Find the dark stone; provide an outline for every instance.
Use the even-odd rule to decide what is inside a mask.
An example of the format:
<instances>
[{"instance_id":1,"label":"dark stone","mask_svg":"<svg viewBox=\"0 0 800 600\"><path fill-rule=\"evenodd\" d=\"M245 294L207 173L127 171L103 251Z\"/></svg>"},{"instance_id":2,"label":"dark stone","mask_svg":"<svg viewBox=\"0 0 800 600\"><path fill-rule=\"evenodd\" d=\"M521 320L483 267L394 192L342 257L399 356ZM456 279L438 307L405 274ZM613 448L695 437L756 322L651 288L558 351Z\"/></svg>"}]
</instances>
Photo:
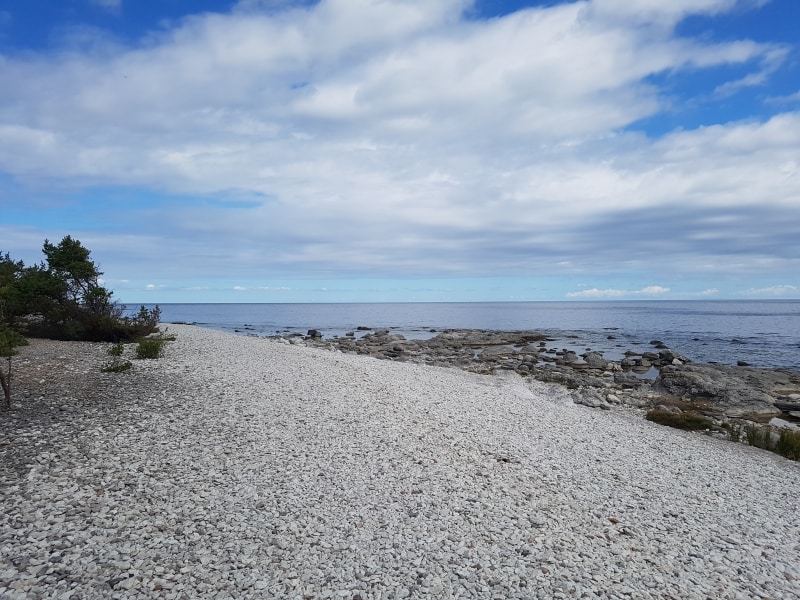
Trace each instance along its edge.
<instances>
[{"instance_id":1,"label":"dark stone","mask_svg":"<svg viewBox=\"0 0 800 600\"><path fill-rule=\"evenodd\" d=\"M600 369L604 370L608 367L609 361L603 358L602 354L598 352L588 352L582 356L585 361L590 368Z\"/></svg>"},{"instance_id":2,"label":"dark stone","mask_svg":"<svg viewBox=\"0 0 800 600\"><path fill-rule=\"evenodd\" d=\"M125 577L116 577L108 580L107 583L112 589L120 583L128 578L127 576Z\"/></svg>"},{"instance_id":3,"label":"dark stone","mask_svg":"<svg viewBox=\"0 0 800 600\"><path fill-rule=\"evenodd\" d=\"M322 332L316 329L312 329L308 330L307 335L310 338L322 338L323 336Z\"/></svg>"}]
</instances>

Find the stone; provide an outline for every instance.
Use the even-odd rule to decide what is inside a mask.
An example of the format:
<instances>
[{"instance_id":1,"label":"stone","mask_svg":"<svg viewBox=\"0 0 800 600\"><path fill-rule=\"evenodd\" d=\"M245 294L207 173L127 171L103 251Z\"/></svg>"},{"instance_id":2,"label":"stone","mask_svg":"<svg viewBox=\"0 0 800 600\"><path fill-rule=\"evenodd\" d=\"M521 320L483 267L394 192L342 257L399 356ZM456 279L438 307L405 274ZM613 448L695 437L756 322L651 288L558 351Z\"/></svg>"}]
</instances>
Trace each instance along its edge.
<instances>
[{"instance_id":1,"label":"stone","mask_svg":"<svg viewBox=\"0 0 800 600\"><path fill-rule=\"evenodd\" d=\"M654 383L654 389L661 391L692 401L706 401L729 417L739 417L750 414L761 415L773 415L781 412L775 405L775 399L763 390L753 386L753 379L748 380L750 373L741 371L736 368L719 365L695 365L673 366L669 365L662 368Z\"/></svg>"},{"instance_id":2,"label":"stone","mask_svg":"<svg viewBox=\"0 0 800 600\"><path fill-rule=\"evenodd\" d=\"M603 358L602 354L598 352L588 352L583 355L583 357L588 366L592 368L605 370L608 367L609 361Z\"/></svg>"}]
</instances>

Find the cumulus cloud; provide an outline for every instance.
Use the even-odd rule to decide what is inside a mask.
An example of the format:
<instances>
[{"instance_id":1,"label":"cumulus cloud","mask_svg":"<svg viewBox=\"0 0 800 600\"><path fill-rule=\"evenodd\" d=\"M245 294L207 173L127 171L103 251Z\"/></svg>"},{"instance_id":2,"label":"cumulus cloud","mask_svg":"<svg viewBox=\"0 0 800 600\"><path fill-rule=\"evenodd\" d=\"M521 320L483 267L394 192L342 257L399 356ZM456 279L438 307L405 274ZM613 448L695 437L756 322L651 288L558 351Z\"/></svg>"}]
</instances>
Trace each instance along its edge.
<instances>
[{"instance_id":1,"label":"cumulus cloud","mask_svg":"<svg viewBox=\"0 0 800 600\"><path fill-rule=\"evenodd\" d=\"M743 291L741 295L753 297L796 297L800 296L800 287L793 285L777 285L763 288L753 288Z\"/></svg>"},{"instance_id":2,"label":"cumulus cloud","mask_svg":"<svg viewBox=\"0 0 800 600\"><path fill-rule=\"evenodd\" d=\"M598 299L611 298L634 297L654 297L663 295L669 293L670 289L665 287L655 285L653 286L648 286L642 289L633 291L629 290L607 289L600 289L594 288L567 293L565 297L572 298L594 298Z\"/></svg>"},{"instance_id":3,"label":"cumulus cloud","mask_svg":"<svg viewBox=\"0 0 800 600\"><path fill-rule=\"evenodd\" d=\"M467 0L358 2L333 0L291 6L276 0L244 0L229 14L204 14L185 19L124 49L7 57L0 61L0 138L0 169L22 182L65 189L76 186L131 187L167 195L154 226L164 229L127 242L124 251L153 259L146 249L155 244L193 276L213 268L227 272L298 271L416 274L515 273L552 269L559 263L591 271L599 260L623 268L664 258L676 244L690 256L699 244L725 256L742 220L671 228L662 220L642 236L597 236L617 223L705 209L715 214L735 208L784 211L800 204L796 151L800 144L800 114L789 112L767 120L726 123L651 139L631 128L637 121L663 111L666 101L653 76L734 65L751 72L729 83L726 93L764 82L785 58L785 49L746 40L723 42L675 36L673 26L689 14L714 14L743 5L732 0L651 1L593 0L526 9L488 22L466 19ZM797 229L798 216L790 216L774 231L752 229L744 240L752 252L738 257L736 269L752 268L780 242L791 261L792 244L782 233ZM220 250L211 256L202 248L210 238Z\"/></svg>"}]
</instances>

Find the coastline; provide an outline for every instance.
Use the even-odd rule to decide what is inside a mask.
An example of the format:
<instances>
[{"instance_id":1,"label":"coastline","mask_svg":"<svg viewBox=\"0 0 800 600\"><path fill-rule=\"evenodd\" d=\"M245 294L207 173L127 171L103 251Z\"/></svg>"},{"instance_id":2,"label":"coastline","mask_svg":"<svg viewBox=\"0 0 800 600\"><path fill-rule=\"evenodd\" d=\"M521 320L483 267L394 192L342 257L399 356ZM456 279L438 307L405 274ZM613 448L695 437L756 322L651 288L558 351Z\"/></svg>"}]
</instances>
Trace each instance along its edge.
<instances>
[{"instance_id":1,"label":"coastline","mask_svg":"<svg viewBox=\"0 0 800 600\"><path fill-rule=\"evenodd\" d=\"M488 377L455 369L376 359L181 325L168 326L177 336L159 361L136 361L131 373L100 374L107 345L36 341L15 359L17 412L0 416L3 438L0 488L4 519L0 534L0 595L11 598L56 596L162 598L233 596L238 597L392 598L465 596L523 598L636 596L642 598L686 598L800 595L800 528L790 502L800 496L800 465L769 453L652 424L624 407L601 413L576 404L565 388L510 376Z\"/></svg>"}]
</instances>

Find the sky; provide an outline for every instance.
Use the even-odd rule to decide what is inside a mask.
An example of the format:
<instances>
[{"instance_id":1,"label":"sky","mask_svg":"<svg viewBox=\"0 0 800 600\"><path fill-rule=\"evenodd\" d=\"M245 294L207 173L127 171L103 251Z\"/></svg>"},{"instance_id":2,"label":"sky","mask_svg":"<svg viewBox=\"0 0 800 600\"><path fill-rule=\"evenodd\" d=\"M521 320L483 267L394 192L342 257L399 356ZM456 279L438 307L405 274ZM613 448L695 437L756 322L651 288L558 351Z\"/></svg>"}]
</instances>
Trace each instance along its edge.
<instances>
[{"instance_id":1,"label":"sky","mask_svg":"<svg viewBox=\"0 0 800 600\"><path fill-rule=\"evenodd\" d=\"M166 0L3 0L0 4L0 251L31 265L42 260L41 244L71 235L91 250L106 285L124 303L731 299L800 299L800 2L794 0Z\"/></svg>"}]
</instances>

